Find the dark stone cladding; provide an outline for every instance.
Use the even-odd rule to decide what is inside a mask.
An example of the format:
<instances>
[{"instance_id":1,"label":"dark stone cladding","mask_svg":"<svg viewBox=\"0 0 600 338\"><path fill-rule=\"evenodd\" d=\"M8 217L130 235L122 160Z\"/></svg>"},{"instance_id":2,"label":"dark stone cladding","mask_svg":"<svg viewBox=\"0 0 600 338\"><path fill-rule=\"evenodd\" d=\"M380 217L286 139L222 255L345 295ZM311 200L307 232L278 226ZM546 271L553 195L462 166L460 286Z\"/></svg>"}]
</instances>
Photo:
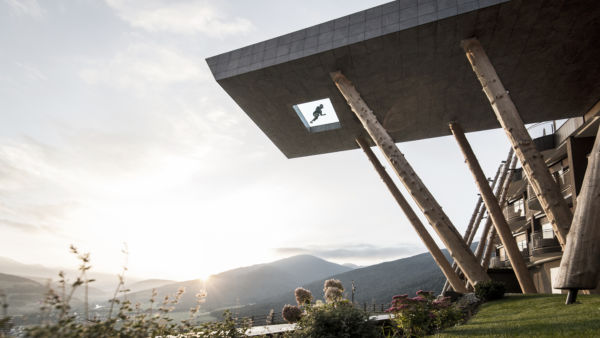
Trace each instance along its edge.
<instances>
[{"instance_id":1,"label":"dark stone cladding","mask_svg":"<svg viewBox=\"0 0 600 338\"><path fill-rule=\"evenodd\" d=\"M365 134L364 130L329 77L330 72L340 70L351 80L365 101L396 142L401 142L450 135L448 123L455 120L468 132L498 128L499 124L460 46L461 39L477 37L485 49L525 123L581 116L600 99L600 1L594 0L487 0L472 1L456 0L402 0L392 2L223 54L208 58L207 62L218 83L280 150L289 158L356 149L355 137ZM310 133L297 116L292 105L329 97L340 120L341 129Z\"/></svg>"},{"instance_id":2,"label":"dark stone cladding","mask_svg":"<svg viewBox=\"0 0 600 338\"><path fill-rule=\"evenodd\" d=\"M206 60L216 80L233 76L297 59L366 40L460 14L495 5L510 0L400 0L388 3L288 34L208 58Z\"/></svg>"}]
</instances>

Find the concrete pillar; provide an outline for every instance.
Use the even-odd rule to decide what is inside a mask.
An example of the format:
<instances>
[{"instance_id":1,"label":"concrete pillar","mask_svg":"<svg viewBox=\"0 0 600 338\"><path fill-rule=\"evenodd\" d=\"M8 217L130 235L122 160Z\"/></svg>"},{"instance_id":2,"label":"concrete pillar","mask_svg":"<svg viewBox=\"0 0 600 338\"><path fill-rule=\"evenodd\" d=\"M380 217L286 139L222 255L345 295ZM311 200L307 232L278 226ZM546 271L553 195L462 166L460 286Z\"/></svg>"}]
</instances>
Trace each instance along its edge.
<instances>
[{"instance_id":1,"label":"concrete pillar","mask_svg":"<svg viewBox=\"0 0 600 338\"><path fill-rule=\"evenodd\" d=\"M570 290L571 296L567 299L567 303L574 302L578 289L594 289L598 284L600 277L600 234L600 128L599 128L593 148L588 159L588 163L580 193L577 199L577 205L570 231L567 237L567 242L561 262L559 274L556 282L558 288Z\"/></svg>"},{"instance_id":2,"label":"concrete pillar","mask_svg":"<svg viewBox=\"0 0 600 338\"><path fill-rule=\"evenodd\" d=\"M368 133L380 149L398 176L444 244L465 275L472 284L482 281L490 280L463 239L440 206L400 151L391 137L379 122L374 114L362 99L350 81L340 72L333 72L331 76L335 84Z\"/></svg>"},{"instance_id":3,"label":"concrete pillar","mask_svg":"<svg viewBox=\"0 0 600 338\"><path fill-rule=\"evenodd\" d=\"M422 223L414 211L408 203L396 185L389 176L386 171L370 148L366 141L362 138L356 138L357 143L365 153L370 161L393 196L411 224L431 254L434 260L440 268L452 287L459 292L466 292L467 290L464 286L462 281L452 267Z\"/></svg>"},{"instance_id":4,"label":"concrete pillar","mask_svg":"<svg viewBox=\"0 0 600 338\"><path fill-rule=\"evenodd\" d=\"M449 126L464 156L466 162L474 178L492 222L507 252L512 267L518 280L523 293L537 293L535 286L527 268L525 261L518 248L516 241L500 207L498 200L490 187L486 177L470 145L467 140L461 127L458 123L452 122Z\"/></svg>"},{"instance_id":5,"label":"concrete pillar","mask_svg":"<svg viewBox=\"0 0 600 338\"><path fill-rule=\"evenodd\" d=\"M559 187L553 179L541 155L534 144L515 106L481 45L476 38L462 40L461 44L466 53L468 59L472 66L495 113L498 120L505 131L522 165L524 171L545 213L552 225L560 244L564 247L568 230L572 217L571 212L563 197Z\"/></svg>"}]
</instances>

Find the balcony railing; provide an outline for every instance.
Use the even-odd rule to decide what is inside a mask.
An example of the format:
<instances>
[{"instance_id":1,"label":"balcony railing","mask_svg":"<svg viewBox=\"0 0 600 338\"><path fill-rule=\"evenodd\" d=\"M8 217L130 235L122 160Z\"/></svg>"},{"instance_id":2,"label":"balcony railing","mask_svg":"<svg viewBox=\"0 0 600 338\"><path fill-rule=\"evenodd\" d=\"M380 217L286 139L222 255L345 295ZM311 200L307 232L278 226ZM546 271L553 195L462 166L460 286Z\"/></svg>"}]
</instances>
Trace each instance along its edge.
<instances>
[{"instance_id":1,"label":"balcony railing","mask_svg":"<svg viewBox=\"0 0 600 338\"><path fill-rule=\"evenodd\" d=\"M567 170L558 175L555 175L555 178L560 187L561 191L565 197L571 194L572 180L570 173L570 170Z\"/></svg>"},{"instance_id":2,"label":"balcony railing","mask_svg":"<svg viewBox=\"0 0 600 338\"><path fill-rule=\"evenodd\" d=\"M568 170L559 175L558 174L554 175L554 178L557 182L564 197L566 198L572 194L572 178L569 170ZM529 210L536 211L542 211L542 208L533 190L532 186L528 184L527 189L527 205ZM508 215L507 218L508 221Z\"/></svg>"},{"instance_id":3,"label":"balcony railing","mask_svg":"<svg viewBox=\"0 0 600 338\"><path fill-rule=\"evenodd\" d=\"M504 215L507 221L512 221L520 218L524 218L525 217L525 213L521 209L515 210L513 205L508 205L504 210Z\"/></svg>"},{"instance_id":4,"label":"balcony railing","mask_svg":"<svg viewBox=\"0 0 600 338\"><path fill-rule=\"evenodd\" d=\"M543 238L543 232L537 231L531 234L531 249L532 247L531 254L533 255L537 255L552 252L560 252L561 248L559 243L556 237L548 238Z\"/></svg>"},{"instance_id":5,"label":"balcony railing","mask_svg":"<svg viewBox=\"0 0 600 338\"><path fill-rule=\"evenodd\" d=\"M504 261L500 260L500 257L496 256L492 256L490 260L490 264L489 268L499 268L510 267L510 263L508 260Z\"/></svg>"}]
</instances>

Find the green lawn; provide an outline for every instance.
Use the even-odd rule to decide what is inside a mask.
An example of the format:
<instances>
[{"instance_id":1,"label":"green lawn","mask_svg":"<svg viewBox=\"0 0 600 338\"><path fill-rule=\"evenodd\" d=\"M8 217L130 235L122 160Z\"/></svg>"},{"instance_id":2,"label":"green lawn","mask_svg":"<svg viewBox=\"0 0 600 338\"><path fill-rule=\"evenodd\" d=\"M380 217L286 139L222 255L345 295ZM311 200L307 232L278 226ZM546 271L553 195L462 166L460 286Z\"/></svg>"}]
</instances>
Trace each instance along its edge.
<instances>
[{"instance_id":1,"label":"green lawn","mask_svg":"<svg viewBox=\"0 0 600 338\"><path fill-rule=\"evenodd\" d=\"M479 310L466 324L448 329L435 337L493 337L512 336L535 337L600 337L600 295L579 295L577 299L578 304L564 305L565 295L519 295L517 296L509 296L501 300L490 302L482 305Z\"/></svg>"}]
</instances>

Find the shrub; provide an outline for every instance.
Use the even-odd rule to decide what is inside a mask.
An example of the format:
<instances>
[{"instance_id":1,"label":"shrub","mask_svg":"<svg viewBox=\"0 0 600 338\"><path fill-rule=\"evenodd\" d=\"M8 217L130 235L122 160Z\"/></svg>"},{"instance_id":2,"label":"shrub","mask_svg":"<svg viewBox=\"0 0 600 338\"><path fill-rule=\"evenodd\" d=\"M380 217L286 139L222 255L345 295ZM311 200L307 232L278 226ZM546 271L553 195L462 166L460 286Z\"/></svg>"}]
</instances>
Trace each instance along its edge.
<instances>
[{"instance_id":1,"label":"shrub","mask_svg":"<svg viewBox=\"0 0 600 338\"><path fill-rule=\"evenodd\" d=\"M342 292L344 289L344 288L340 280L334 279L329 279L324 282L324 292L330 287L335 287L341 290Z\"/></svg>"},{"instance_id":2,"label":"shrub","mask_svg":"<svg viewBox=\"0 0 600 338\"><path fill-rule=\"evenodd\" d=\"M458 323L462 316L461 312L451 303L449 297L443 297L436 300L431 292L426 292L421 290L417 292L415 297L409 298L408 295L397 295L392 298L392 306L386 311L394 314L393 320L402 334L409 337L414 336L418 337L433 333L446 327L453 326Z\"/></svg>"},{"instance_id":3,"label":"shrub","mask_svg":"<svg viewBox=\"0 0 600 338\"><path fill-rule=\"evenodd\" d=\"M343 298L343 285L339 280L331 279L324 282L324 291L327 303L317 300L314 305L305 301L307 293L312 301L312 294L307 290L300 288L296 289L295 293L298 303L303 304L304 314L297 306L286 305L283 310L284 318L286 310L300 312L298 319L296 330L286 335L290 337L380 337L380 331L376 326L374 322L368 320L368 314L362 310L354 308L352 304L347 300Z\"/></svg>"},{"instance_id":4,"label":"shrub","mask_svg":"<svg viewBox=\"0 0 600 338\"><path fill-rule=\"evenodd\" d=\"M324 282L324 289L323 289L325 297L327 303L334 303L339 301L343 299L343 293L344 289L341 281L334 279L329 279Z\"/></svg>"},{"instance_id":5,"label":"shrub","mask_svg":"<svg viewBox=\"0 0 600 338\"><path fill-rule=\"evenodd\" d=\"M283 307L282 312L282 316L287 322L291 323L295 323L299 321L301 319L302 315L302 310L297 306L287 304Z\"/></svg>"},{"instance_id":6,"label":"shrub","mask_svg":"<svg viewBox=\"0 0 600 338\"><path fill-rule=\"evenodd\" d=\"M311 303L312 301L312 293L308 290L301 287L299 287L295 289L295 296L298 306L306 305Z\"/></svg>"},{"instance_id":7,"label":"shrub","mask_svg":"<svg viewBox=\"0 0 600 338\"><path fill-rule=\"evenodd\" d=\"M364 337L368 338L373 337L380 337L380 331L373 321L368 320L368 313L354 307L346 300L335 303L324 304L321 306L308 306L306 315L298 322L297 329L289 336L296 337Z\"/></svg>"},{"instance_id":8,"label":"shrub","mask_svg":"<svg viewBox=\"0 0 600 338\"><path fill-rule=\"evenodd\" d=\"M490 301L499 299L503 298L505 291L505 284L499 281L489 280L491 281L480 282L475 285L475 295L483 301Z\"/></svg>"}]
</instances>

